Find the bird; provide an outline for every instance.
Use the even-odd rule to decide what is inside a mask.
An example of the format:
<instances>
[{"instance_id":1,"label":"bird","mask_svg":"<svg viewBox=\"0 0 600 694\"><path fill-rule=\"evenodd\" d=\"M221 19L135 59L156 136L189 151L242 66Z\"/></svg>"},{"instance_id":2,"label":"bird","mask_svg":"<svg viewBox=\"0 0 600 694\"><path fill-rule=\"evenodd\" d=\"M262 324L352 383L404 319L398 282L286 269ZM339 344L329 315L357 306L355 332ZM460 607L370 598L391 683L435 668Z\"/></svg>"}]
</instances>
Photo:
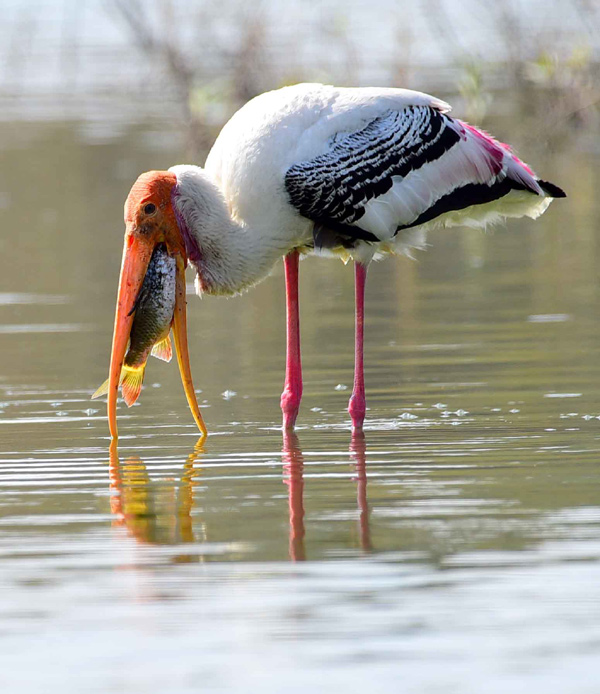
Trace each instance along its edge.
<instances>
[{"instance_id":1,"label":"bird","mask_svg":"<svg viewBox=\"0 0 600 694\"><path fill-rule=\"evenodd\" d=\"M427 231L438 227L483 227L507 218L527 216L536 219L554 199L567 196L559 186L539 178L509 147L484 131L450 115L451 107L444 101L421 92L397 88L341 88L304 82L258 95L239 109L224 126L202 166L177 164L166 171L150 171L138 176L125 202L125 239L113 336L108 395L108 420L113 439L118 436L116 413L119 377L140 289L154 250L160 243L176 261L177 294L172 328L186 395L200 432L207 433L195 399L189 361L186 329L185 268L189 263L196 272L195 286L198 295L240 295L267 277L279 259L283 258L286 298L286 364L284 386L280 401L284 430L294 430L303 391L298 300L299 258L311 254L353 261L355 280L355 345L354 382L348 408L354 431L362 431L366 410L363 349L366 276L371 261L389 255L407 255L424 246Z\"/></svg>"}]
</instances>

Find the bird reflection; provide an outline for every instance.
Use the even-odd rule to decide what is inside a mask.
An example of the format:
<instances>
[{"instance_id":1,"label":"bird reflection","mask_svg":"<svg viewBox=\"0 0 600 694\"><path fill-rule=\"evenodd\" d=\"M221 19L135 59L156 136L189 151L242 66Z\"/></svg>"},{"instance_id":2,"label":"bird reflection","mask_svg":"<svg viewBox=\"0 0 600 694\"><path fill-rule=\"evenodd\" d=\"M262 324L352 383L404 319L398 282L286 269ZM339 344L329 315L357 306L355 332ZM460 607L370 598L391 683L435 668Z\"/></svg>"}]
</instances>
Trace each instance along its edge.
<instances>
[{"instance_id":1,"label":"bird reflection","mask_svg":"<svg viewBox=\"0 0 600 694\"><path fill-rule=\"evenodd\" d=\"M191 516L193 497L194 478L200 473L196 464L204 451L200 442L196 445L184 464L183 472L179 481L167 480L168 484L152 483L148 474L145 463L137 456L130 456L122 464L119 459L116 441L112 441L109 451L109 475L112 494L110 503L114 526L123 526L140 542L156 544L172 544L193 542L197 539L194 535Z\"/></svg>"},{"instance_id":2,"label":"bird reflection","mask_svg":"<svg viewBox=\"0 0 600 694\"><path fill-rule=\"evenodd\" d=\"M177 544L207 541L204 526L197 523L195 529L192 523L192 511L194 504L194 490L200 470L197 464L204 452L201 441L196 445L184 464L181 476L178 480L151 480L144 462L136 455L129 456L124 462L120 462L116 442L112 441L109 451L109 472L111 495L110 504L114 526L126 528L129 533L141 543L160 544ZM306 560L305 539L304 480L304 457L298 437L294 432L284 432L282 454L284 482L288 488L289 530L289 556L292 561L302 561ZM355 473L353 479L357 484L358 528L358 544L364 552L370 552L372 548L369 525L369 509L367 497L366 444L364 433L358 432L352 435L349 450ZM181 556L180 561L191 559Z\"/></svg>"},{"instance_id":3,"label":"bird reflection","mask_svg":"<svg viewBox=\"0 0 600 694\"><path fill-rule=\"evenodd\" d=\"M356 471L357 491L357 500L359 512L359 529L360 545L364 552L370 552L372 548L370 535L369 510L367 495L366 452L366 441L364 431L354 431L352 435L350 446L350 456L354 461Z\"/></svg>"},{"instance_id":4,"label":"bird reflection","mask_svg":"<svg viewBox=\"0 0 600 694\"><path fill-rule=\"evenodd\" d=\"M292 561L304 561L306 557L304 540L305 535L303 495L304 491L304 458L297 435L293 432L285 431L283 435L282 462L283 460L284 482L288 487L289 525L289 556ZM366 451L366 440L363 432L354 432L349 446L350 456L356 470L357 494L357 501L359 513L359 541L361 549L365 552L370 552L372 548L369 523L369 509L367 495Z\"/></svg>"},{"instance_id":5,"label":"bird reflection","mask_svg":"<svg viewBox=\"0 0 600 694\"><path fill-rule=\"evenodd\" d=\"M282 456L285 476L284 483L288 486L289 492L288 500L289 512L289 554L292 561L305 561L304 536L305 538L303 495L304 487L303 473L304 467L304 459L297 435L291 431L284 431Z\"/></svg>"}]
</instances>

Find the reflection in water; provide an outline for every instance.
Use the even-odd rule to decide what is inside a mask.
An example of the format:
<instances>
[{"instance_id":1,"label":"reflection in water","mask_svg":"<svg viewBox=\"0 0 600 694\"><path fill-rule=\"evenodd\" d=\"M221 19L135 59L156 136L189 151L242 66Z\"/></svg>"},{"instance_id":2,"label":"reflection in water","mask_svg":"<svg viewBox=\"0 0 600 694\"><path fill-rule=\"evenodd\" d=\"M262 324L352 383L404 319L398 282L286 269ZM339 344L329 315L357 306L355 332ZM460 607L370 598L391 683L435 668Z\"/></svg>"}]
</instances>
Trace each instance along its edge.
<instances>
[{"instance_id":1,"label":"reflection in water","mask_svg":"<svg viewBox=\"0 0 600 694\"><path fill-rule=\"evenodd\" d=\"M123 526L138 540L145 543L164 544L191 543L196 540L193 530L191 512L193 505L193 494L194 480L200 469L194 466L203 453L203 444L199 441L185 463L180 481L174 480L168 485L153 485L147 472L145 463L137 456L130 456L124 463L120 463L116 441L111 441L109 452L110 467L109 472L111 492L111 511L114 516L113 525Z\"/></svg>"},{"instance_id":2,"label":"reflection in water","mask_svg":"<svg viewBox=\"0 0 600 694\"><path fill-rule=\"evenodd\" d=\"M283 437L282 459L284 466L284 483L288 486L289 492L288 500L289 510L289 556L292 561L304 561L306 557L304 542L305 534L304 518L305 514L303 501L304 483L303 475L304 469L304 458L297 435L293 432L284 432ZM368 552L372 550L370 535L367 490L366 457L366 441L364 432L354 432L350 444L350 455L355 464L357 487L357 499L359 514L359 530L360 546L363 551Z\"/></svg>"},{"instance_id":3,"label":"reflection in water","mask_svg":"<svg viewBox=\"0 0 600 694\"><path fill-rule=\"evenodd\" d=\"M301 561L305 560L304 536L305 538L303 497L304 485L303 475L304 459L297 436L294 432L284 431L283 436L283 455L284 473L287 477L283 480L289 489L289 524L290 528L289 535L289 553L291 561Z\"/></svg>"},{"instance_id":4,"label":"reflection in water","mask_svg":"<svg viewBox=\"0 0 600 694\"><path fill-rule=\"evenodd\" d=\"M350 446L350 454L355 463L357 487L357 500L359 512L359 532L361 548L366 552L370 552L372 548L371 543L369 521L369 511L367 495L366 452L366 441L364 432L355 431L352 435Z\"/></svg>"},{"instance_id":5,"label":"reflection in water","mask_svg":"<svg viewBox=\"0 0 600 694\"><path fill-rule=\"evenodd\" d=\"M142 459L135 454L120 463L116 441L111 443L109 451L110 466L109 471L111 494L110 504L114 526L126 528L130 535L142 543L161 545L172 545L196 542L207 543L204 525L193 524L191 511L194 505L194 494L200 469L197 464L204 454L204 445L200 439L183 465L183 472L175 478L152 480ZM305 561L304 458L297 434L286 431L283 435L282 455L284 482L288 488L289 530L289 556L292 561ZM350 457L356 470L357 496L360 546L365 553L371 551L367 494L366 453L365 435L361 432L353 434L350 445ZM221 468L210 486L214 495L228 497L229 493L219 488ZM237 540L243 531L234 523L225 540L230 543L234 532ZM254 531L248 539L253 546L259 539ZM266 512L263 507L261 517ZM207 556L210 552L199 555Z\"/></svg>"},{"instance_id":6,"label":"reflection in water","mask_svg":"<svg viewBox=\"0 0 600 694\"><path fill-rule=\"evenodd\" d=\"M130 535L142 543L170 545L198 542L205 544L207 540L204 525L194 527L191 511L194 505L194 493L200 468L196 465L204 453L203 442L198 442L184 464L181 476L177 479L152 480L145 464L139 456L131 455L123 463L119 460L117 444L113 441L109 450L110 467L109 472L111 495L110 504L114 526L126 528ZM304 561L306 557L305 545L304 504L304 457L297 435L291 431L283 434L282 454L284 481L288 488L289 528L289 556L292 561ZM371 550L367 496L366 451L365 435L357 432L352 438L350 446L350 456L354 463L356 473L360 547L366 552ZM218 479L214 478L213 485L218 496ZM258 539L255 534L249 540L254 544Z\"/></svg>"}]
</instances>

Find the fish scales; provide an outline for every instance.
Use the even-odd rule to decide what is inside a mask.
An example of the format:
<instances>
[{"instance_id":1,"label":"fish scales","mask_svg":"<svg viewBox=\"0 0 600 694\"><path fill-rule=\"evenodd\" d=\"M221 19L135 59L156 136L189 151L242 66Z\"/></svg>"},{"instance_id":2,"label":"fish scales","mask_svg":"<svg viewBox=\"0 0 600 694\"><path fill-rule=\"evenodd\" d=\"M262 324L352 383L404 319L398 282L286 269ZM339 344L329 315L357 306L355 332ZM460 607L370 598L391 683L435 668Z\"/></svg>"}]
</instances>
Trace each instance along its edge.
<instances>
[{"instance_id":1,"label":"fish scales","mask_svg":"<svg viewBox=\"0 0 600 694\"><path fill-rule=\"evenodd\" d=\"M124 362L125 366L138 366L145 362L154 345L162 340L168 335L174 311L176 291L176 261L167 252L165 247L162 243L154 251L139 295L134 308L135 314L130 336L130 344Z\"/></svg>"}]
</instances>

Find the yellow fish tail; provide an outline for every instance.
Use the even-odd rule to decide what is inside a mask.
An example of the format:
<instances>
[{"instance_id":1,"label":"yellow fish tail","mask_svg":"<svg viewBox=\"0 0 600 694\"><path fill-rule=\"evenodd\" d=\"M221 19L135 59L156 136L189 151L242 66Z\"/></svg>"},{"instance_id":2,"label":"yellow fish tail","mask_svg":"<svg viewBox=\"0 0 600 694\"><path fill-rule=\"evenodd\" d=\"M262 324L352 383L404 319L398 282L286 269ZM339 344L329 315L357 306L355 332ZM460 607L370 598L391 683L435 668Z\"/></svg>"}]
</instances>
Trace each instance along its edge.
<instances>
[{"instance_id":1,"label":"yellow fish tail","mask_svg":"<svg viewBox=\"0 0 600 694\"><path fill-rule=\"evenodd\" d=\"M124 366L121 371L120 384L123 398L129 408L137 401L141 391L145 369L145 364L137 367ZM100 397L108 392L109 380L108 378L94 393L91 397L93 399Z\"/></svg>"},{"instance_id":2,"label":"yellow fish tail","mask_svg":"<svg viewBox=\"0 0 600 694\"><path fill-rule=\"evenodd\" d=\"M145 369L145 363L141 366L137 367L132 367L124 366L121 373L120 384L123 398L128 407L131 407L137 400L141 391Z\"/></svg>"}]
</instances>

